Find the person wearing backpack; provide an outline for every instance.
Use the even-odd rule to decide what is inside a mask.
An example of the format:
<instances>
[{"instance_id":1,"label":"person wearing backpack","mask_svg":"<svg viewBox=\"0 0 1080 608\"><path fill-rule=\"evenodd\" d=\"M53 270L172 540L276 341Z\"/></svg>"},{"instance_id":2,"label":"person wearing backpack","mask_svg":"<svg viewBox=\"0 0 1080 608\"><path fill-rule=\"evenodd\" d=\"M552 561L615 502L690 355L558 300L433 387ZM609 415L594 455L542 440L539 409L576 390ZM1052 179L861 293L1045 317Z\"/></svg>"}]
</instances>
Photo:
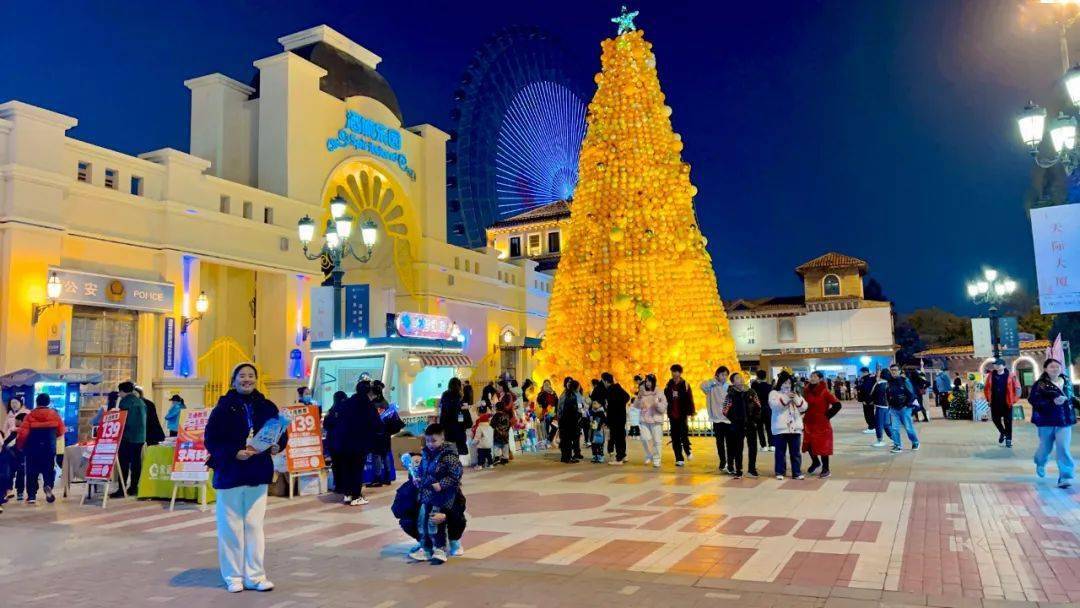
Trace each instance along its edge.
<instances>
[{"instance_id":1,"label":"person wearing backpack","mask_svg":"<svg viewBox=\"0 0 1080 608\"><path fill-rule=\"evenodd\" d=\"M892 454L899 454L902 450L900 431L901 427L905 430L913 451L919 449L919 439L915 430L912 418L912 412L916 402L916 393L911 383L902 373L897 363L890 365L886 396L891 418L890 433L893 443Z\"/></svg>"}]
</instances>

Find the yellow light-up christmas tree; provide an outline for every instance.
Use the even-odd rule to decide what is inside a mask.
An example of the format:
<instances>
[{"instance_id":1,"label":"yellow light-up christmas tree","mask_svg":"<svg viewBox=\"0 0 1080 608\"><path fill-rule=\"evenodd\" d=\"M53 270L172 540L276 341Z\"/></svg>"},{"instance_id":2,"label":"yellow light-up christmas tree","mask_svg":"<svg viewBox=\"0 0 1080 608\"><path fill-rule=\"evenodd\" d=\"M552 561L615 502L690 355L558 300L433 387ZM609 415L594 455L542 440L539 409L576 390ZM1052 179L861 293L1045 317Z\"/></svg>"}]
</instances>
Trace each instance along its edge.
<instances>
[{"instance_id":1,"label":"yellow light-up christmas tree","mask_svg":"<svg viewBox=\"0 0 1080 608\"><path fill-rule=\"evenodd\" d=\"M671 125L671 108L665 105L651 47L624 9L617 37L602 42L601 72L594 78L598 89L588 108L588 129L580 155L579 176L562 255L557 269L537 375L541 378L571 376L583 380L599 377L602 371L612 371L620 381L628 384L635 373L655 373L662 379L672 363L681 363L689 380L696 386L722 364L737 370L737 358L705 240L698 227L692 200L697 191L690 181L690 167L680 159L683 144Z\"/></svg>"}]
</instances>

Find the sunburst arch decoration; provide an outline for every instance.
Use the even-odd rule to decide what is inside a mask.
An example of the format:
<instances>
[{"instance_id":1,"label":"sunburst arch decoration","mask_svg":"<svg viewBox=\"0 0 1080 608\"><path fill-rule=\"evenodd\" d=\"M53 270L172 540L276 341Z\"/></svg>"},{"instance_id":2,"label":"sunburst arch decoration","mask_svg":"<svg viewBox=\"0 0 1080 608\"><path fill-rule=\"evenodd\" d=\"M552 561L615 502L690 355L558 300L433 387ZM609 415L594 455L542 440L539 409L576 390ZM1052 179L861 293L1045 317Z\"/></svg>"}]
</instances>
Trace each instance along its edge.
<instances>
[{"instance_id":1,"label":"sunburst arch decoration","mask_svg":"<svg viewBox=\"0 0 1080 608\"><path fill-rule=\"evenodd\" d=\"M348 205L346 213L353 216L358 225L369 218L375 220L380 230L392 239L392 258L402 289L416 300L417 280L413 266L418 255L421 237L418 217L415 207L398 182L374 162L360 158L352 158L344 161L332 171L324 189L320 225L324 225L330 217L329 201L336 195L346 200Z\"/></svg>"}]
</instances>

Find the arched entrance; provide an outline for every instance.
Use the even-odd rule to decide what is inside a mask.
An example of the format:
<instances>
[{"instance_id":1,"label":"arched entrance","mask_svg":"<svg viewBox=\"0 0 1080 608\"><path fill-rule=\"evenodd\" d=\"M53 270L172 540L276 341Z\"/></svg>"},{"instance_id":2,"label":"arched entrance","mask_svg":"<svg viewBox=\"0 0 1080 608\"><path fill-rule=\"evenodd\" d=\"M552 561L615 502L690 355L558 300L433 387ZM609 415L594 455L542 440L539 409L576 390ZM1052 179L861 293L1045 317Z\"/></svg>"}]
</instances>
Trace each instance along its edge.
<instances>
[{"instance_id":1,"label":"arched entrance","mask_svg":"<svg viewBox=\"0 0 1080 608\"><path fill-rule=\"evenodd\" d=\"M322 199L322 213L318 221L321 227L330 218L329 201L336 196L344 198L348 204L346 213L354 218L356 230L366 221L371 220L376 223L381 233L389 237L390 242L377 244L372 269L377 269L385 251L396 273L403 295L407 294L418 303L416 277L412 264L418 259L421 236L419 220L416 209L396 180L375 161L362 157L352 157L340 163L330 174L324 187Z\"/></svg>"}]
</instances>

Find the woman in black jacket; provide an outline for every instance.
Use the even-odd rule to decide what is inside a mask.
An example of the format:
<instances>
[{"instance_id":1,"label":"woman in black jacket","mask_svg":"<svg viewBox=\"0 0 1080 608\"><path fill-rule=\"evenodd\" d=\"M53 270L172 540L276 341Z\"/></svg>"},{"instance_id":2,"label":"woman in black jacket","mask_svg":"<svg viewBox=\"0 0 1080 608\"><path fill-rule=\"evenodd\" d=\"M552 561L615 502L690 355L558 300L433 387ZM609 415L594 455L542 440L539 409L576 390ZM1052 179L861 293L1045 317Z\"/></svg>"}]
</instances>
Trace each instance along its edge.
<instances>
[{"instance_id":1,"label":"woman in black jacket","mask_svg":"<svg viewBox=\"0 0 1080 608\"><path fill-rule=\"evenodd\" d=\"M464 401L462 381L455 377L449 380L447 390L442 393L439 404L439 422L444 427L446 441L454 443L457 448L459 456L468 457L468 449L466 439L466 430L472 428L472 421L467 402Z\"/></svg>"},{"instance_id":2,"label":"woman in black jacket","mask_svg":"<svg viewBox=\"0 0 1080 608\"><path fill-rule=\"evenodd\" d=\"M561 458L562 463L576 463L580 461L576 456L581 453L579 443L580 437L579 425L580 421L579 406L579 398L580 386L576 380L569 379L564 392L559 401L558 409L559 409L558 423Z\"/></svg>"},{"instance_id":3,"label":"woman in black jacket","mask_svg":"<svg viewBox=\"0 0 1080 608\"><path fill-rule=\"evenodd\" d=\"M327 432L327 447L330 452L333 470L335 491L342 495L345 503L354 506L364 505L369 502L362 496L364 466L368 455L373 451L377 427L381 426L376 410L370 399L371 381L363 380L356 385L356 393L344 401L334 405L323 422Z\"/></svg>"},{"instance_id":4,"label":"woman in black jacket","mask_svg":"<svg viewBox=\"0 0 1080 608\"><path fill-rule=\"evenodd\" d=\"M267 578L263 564L265 548L263 527L267 498L267 486L273 479L274 472L271 456L284 448L286 442L285 423L280 420L277 407L256 390L257 371L253 364L243 362L232 371L231 390L222 396L211 413L205 429L205 446L209 453L208 466L214 470L213 485L216 491L216 513L219 561L221 572L229 592L239 592L245 589L269 591L275 586ZM259 450L252 445L260 443L257 438L267 425L276 425L278 438L268 449Z\"/></svg>"}]
</instances>

